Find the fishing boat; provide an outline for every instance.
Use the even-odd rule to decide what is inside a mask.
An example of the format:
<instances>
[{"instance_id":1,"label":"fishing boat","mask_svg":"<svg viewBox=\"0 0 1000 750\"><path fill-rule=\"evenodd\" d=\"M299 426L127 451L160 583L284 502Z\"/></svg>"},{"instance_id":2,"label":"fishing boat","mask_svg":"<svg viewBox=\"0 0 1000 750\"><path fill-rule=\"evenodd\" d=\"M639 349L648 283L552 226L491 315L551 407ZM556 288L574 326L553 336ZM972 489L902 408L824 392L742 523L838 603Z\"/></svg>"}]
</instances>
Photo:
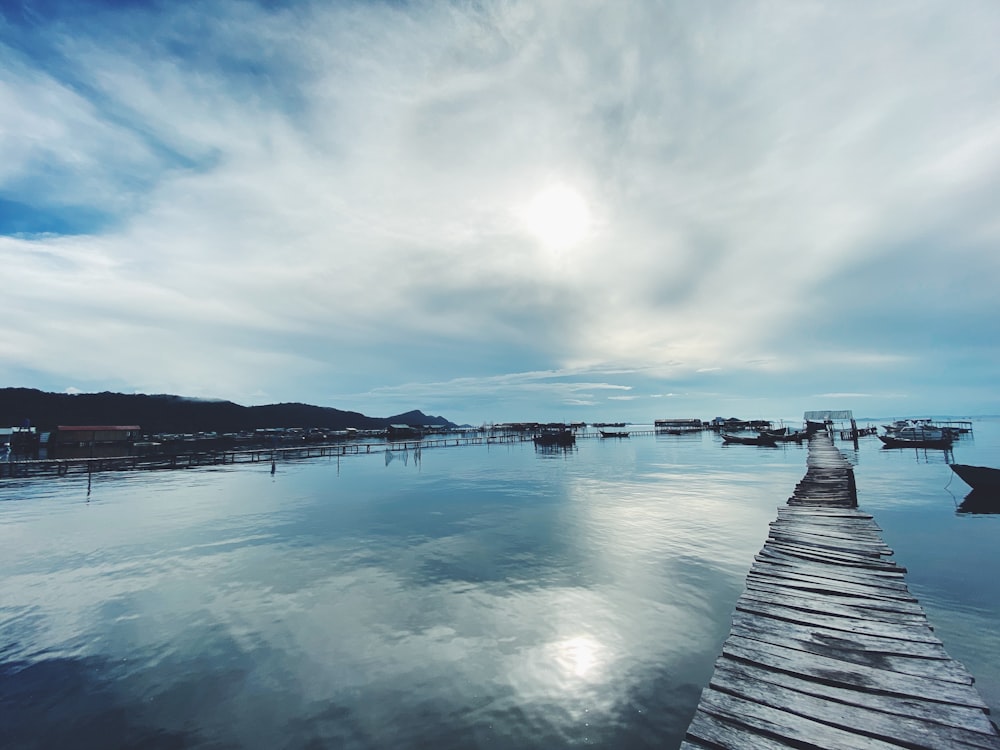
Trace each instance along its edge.
<instances>
[{"instance_id":1,"label":"fishing boat","mask_svg":"<svg viewBox=\"0 0 1000 750\"><path fill-rule=\"evenodd\" d=\"M769 431L763 434L771 438L776 442L793 442L800 443L807 438L807 433L804 431L792 431L784 428L779 431Z\"/></svg>"},{"instance_id":2,"label":"fishing boat","mask_svg":"<svg viewBox=\"0 0 1000 750\"><path fill-rule=\"evenodd\" d=\"M533 437L533 441L536 446L570 446L575 444L575 434L570 430L555 430L543 432Z\"/></svg>"},{"instance_id":3,"label":"fishing boat","mask_svg":"<svg viewBox=\"0 0 1000 750\"><path fill-rule=\"evenodd\" d=\"M725 444L759 445L760 446L776 446L776 441L774 437L764 433L760 433L753 435L739 435L728 433L720 433Z\"/></svg>"},{"instance_id":4,"label":"fishing boat","mask_svg":"<svg viewBox=\"0 0 1000 750\"><path fill-rule=\"evenodd\" d=\"M959 464L951 464L951 469L967 484L975 490L989 490L995 492L1000 492L1000 469L988 467Z\"/></svg>"},{"instance_id":5,"label":"fishing boat","mask_svg":"<svg viewBox=\"0 0 1000 750\"><path fill-rule=\"evenodd\" d=\"M949 436L934 438L919 438L897 437L893 435L878 436L883 443L883 448L918 448L941 449L947 450L952 447L953 439Z\"/></svg>"},{"instance_id":6,"label":"fishing boat","mask_svg":"<svg viewBox=\"0 0 1000 750\"><path fill-rule=\"evenodd\" d=\"M900 428L891 433L893 437L904 439L930 440L953 439L954 435L944 429L925 424L917 424Z\"/></svg>"},{"instance_id":7,"label":"fishing boat","mask_svg":"<svg viewBox=\"0 0 1000 750\"><path fill-rule=\"evenodd\" d=\"M630 434L628 431L610 431L600 430L600 434L602 438L628 438Z\"/></svg>"}]
</instances>

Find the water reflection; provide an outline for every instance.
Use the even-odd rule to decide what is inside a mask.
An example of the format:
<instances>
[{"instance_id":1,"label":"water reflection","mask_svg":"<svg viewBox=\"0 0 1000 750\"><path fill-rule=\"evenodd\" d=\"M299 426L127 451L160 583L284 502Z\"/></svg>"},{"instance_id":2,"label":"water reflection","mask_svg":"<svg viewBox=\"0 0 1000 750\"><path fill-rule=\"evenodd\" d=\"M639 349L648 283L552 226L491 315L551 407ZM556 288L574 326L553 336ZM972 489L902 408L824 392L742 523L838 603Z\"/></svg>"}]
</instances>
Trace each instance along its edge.
<instances>
[{"instance_id":1,"label":"water reflection","mask_svg":"<svg viewBox=\"0 0 1000 750\"><path fill-rule=\"evenodd\" d=\"M767 535L767 526L804 472L805 448L722 451L717 437L699 436L582 441L569 451L509 445L286 462L273 478L268 464L161 474L93 475L89 507L83 503L88 481L66 478L2 485L0 496L0 718L15 746L284 747L463 747L557 748L583 744L629 748L677 747L714 664L750 564ZM914 466L897 453L893 487L904 522L922 499L911 476Z\"/></svg>"},{"instance_id":2,"label":"water reflection","mask_svg":"<svg viewBox=\"0 0 1000 750\"><path fill-rule=\"evenodd\" d=\"M579 450L575 444L569 445L560 445L556 444L550 445L535 444L535 453L538 458L566 458L576 453Z\"/></svg>"},{"instance_id":3,"label":"water reflection","mask_svg":"<svg viewBox=\"0 0 1000 750\"><path fill-rule=\"evenodd\" d=\"M957 508L957 513L964 514L1000 514L1000 490L992 489L974 489L964 498Z\"/></svg>"}]
</instances>

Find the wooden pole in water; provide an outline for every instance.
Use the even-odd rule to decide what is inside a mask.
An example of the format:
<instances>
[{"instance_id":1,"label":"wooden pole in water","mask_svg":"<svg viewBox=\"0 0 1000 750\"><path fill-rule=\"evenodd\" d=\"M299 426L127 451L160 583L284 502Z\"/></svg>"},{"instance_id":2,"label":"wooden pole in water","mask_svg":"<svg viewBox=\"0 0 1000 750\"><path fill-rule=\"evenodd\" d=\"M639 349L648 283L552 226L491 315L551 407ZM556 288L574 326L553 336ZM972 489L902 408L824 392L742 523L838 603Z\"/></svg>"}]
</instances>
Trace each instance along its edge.
<instances>
[{"instance_id":1,"label":"wooden pole in water","mask_svg":"<svg viewBox=\"0 0 1000 750\"><path fill-rule=\"evenodd\" d=\"M859 440L858 431L855 419L852 416L851 421L851 428L853 440L853 443L855 450L859 450Z\"/></svg>"}]
</instances>

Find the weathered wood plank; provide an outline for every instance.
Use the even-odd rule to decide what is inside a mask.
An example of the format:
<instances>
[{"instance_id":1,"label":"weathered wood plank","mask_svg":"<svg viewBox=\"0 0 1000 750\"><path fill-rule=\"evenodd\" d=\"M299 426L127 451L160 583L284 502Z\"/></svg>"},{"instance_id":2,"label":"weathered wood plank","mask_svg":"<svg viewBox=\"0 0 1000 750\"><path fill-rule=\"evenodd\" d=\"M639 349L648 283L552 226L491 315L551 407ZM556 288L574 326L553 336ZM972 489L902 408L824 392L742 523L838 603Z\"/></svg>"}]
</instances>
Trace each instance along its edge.
<instances>
[{"instance_id":1,"label":"weathered wood plank","mask_svg":"<svg viewBox=\"0 0 1000 750\"><path fill-rule=\"evenodd\" d=\"M699 710L724 721L751 729L759 734L781 740L791 744L807 742L807 747L818 747L827 750L898 750L902 746L844 730L786 711L714 690L703 691Z\"/></svg>"},{"instance_id":2,"label":"weathered wood plank","mask_svg":"<svg viewBox=\"0 0 1000 750\"><path fill-rule=\"evenodd\" d=\"M779 512L772 524L781 526L788 525L797 525L803 528L833 533L842 532L856 532L863 535L880 537L882 530L872 519L859 517L833 517L821 516L804 512L812 509L800 508L793 514Z\"/></svg>"},{"instance_id":3,"label":"weathered wood plank","mask_svg":"<svg viewBox=\"0 0 1000 750\"><path fill-rule=\"evenodd\" d=\"M879 529L877 522L873 516L856 508L842 508L838 507L828 508L821 506L796 506L787 504L779 506L776 510L776 520L780 521L796 519L804 519L810 524L820 525L831 524L863 525Z\"/></svg>"},{"instance_id":4,"label":"weathered wood plank","mask_svg":"<svg viewBox=\"0 0 1000 750\"><path fill-rule=\"evenodd\" d=\"M751 582L740 598L744 598L826 616L866 619L893 625L902 624L917 627L926 627L926 618L923 613L899 612L868 607L861 603L849 604L833 601L831 597L807 596L797 596L791 591L767 591Z\"/></svg>"},{"instance_id":5,"label":"weathered wood plank","mask_svg":"<svg viewBox=\"0 0 1000 750\"><path fill-rule=\"evenodd\" d=\"M803 575L865 585L891 587L895 585L905 586L905 576L896 572L849 569L824 563L793 558L778 557L760 554L755 557L752 569L759 571L765 570L784 575Z\"/></svg>"},{"instance_id":6,"label":"weathered wood plank","mask_svg":"<svg viewBox=\"0 0 1000 750\"><path fill-rule=\"evenodd\" d=\"M872 556L889 556L893 554L892 549L883 542L873 542L858 538L849 541L846 537L836 537L828 535L813 534L780 527L772 527L769 534L769 539L797 545L805 545L834 551L840 554L846 554Z\"/></svg>"},{"instance_id":7,"label":"weathered wood plank","mask_svg":"<svg viewBox=\"0 0 1000 750\"><path fill-rule=\"evenodd\" d=\"M868 635L918 642L941 643L934 635L930 628L925 626L916 627L899 623L886 623L863 618L825 615L821 613L811 612L740 596L736 605L736 610L752 614L758 614L798 624L819 626L843 632L855 632Z\"/></svg>"},{"instance_id":8,"label":"weathered wood plank","mask_svg":"<svg viewBox=\"0 0 1000 750\"><path fill-rule=\"evenodd\" d=\"M851 542L858 538L878 542L884 542L880 533L870 527L870 522L842 519L825 523L811 522L805 523L803 518L786 518L780 516L769 524L770 529L785 529L841 538Z\"/></svg>"},{"instance_id":9,"label":"weathered wood plank","mask_svg":"<svg viewBox=\"0 0 1000 750\"><path fill-rule=\"evenodd\" d=\"M830 565L843 565L864 570L887 573L906 573L906 567L874 558L859 558L859 562L853 562L838 558L832 555L825 555L814 552L805 547L789 547L785 545L769 544L759 552L759 557L770 557L781 560L802 560Z\"/></svg>"},{"instance_id":10,"label":"weathered wood plank","mask_svg":"<svg viewBox=\"0 0 1000 750\"><path fill-rule=\"evenodd\" d=\"M716 663L715 670L729 675L728 679L747 681L751 685L759 683L770 683L828 700L877 710L890 715L911 717L935 724L956 728L963 728L989 735L993 728L988 716L978 708L866 692L813 680L731 659L723 655Z\"/></svg>"},{"instance_id":11,"label":"weathered wood plank","mask_svg":"<svg viewBox=\"0 0 1000 750\"><path fill-rule=\"evenodd\" d=\"M802 744L792 745L756 732L741 724L732 724L698 709L687 731L687 740L698 743L695 747L707 747L717 750L722 747L731 750L801 750Z\"/></svg>"},{"instance_id":12,"label":"weathered wood plank","mask_svg":"<svg viewBox=\"0 0 1000 750\"><path fill-rule=\"evenodd\" d=\"M839 591L860 593L875 598L897 599L905 601L918 602L917 598L912 595L904 583L896 581L878 580L868 577L850 577L838 575L820 575L816 572L794 570L786 567L756 562L751 566L750 575L777 583L795 586L800 584L828 588Z\"/></svg>"},{"instance_id":13,"label":"weathered wood plank","mask_svg":"<svg viewBox=\"0 0 1000 750\"><path fill-rule=\"evenodd\" d=\"M838 630L814 624L794 623L760 614L752 614L736 610L732 616L732 632L744 635L775 632L791 638L799 638L830 646L837 646L883 654L890 654L936 660L951 660L940 641L933 642L909 640L873 635L847 630Z\"/></svg>"},{"instance_id":14,"label":"weathered wood plank","mask_svg":"<svg viewBox=\"0 0 1000 750\"><path fill-rule=\"evenodd\" d=\"M879 569L893 569L897 567L895 562L883 560L877 555L867 555L861 552L855 554L821 549L811 545L797 544L774 540L770 540L765 548L793 556L816 560L853 567Z\"/></svg>"},{"instance_id":15,"label":"weathered wood plank","mask_svg":"<svg viewBox=\"0 0 1000 750\"><path fill-rule=\"evenodd\" d=\"M874 597L851 591L836 590L831 586L818 586L814 584L802 583L795 585L790 580L779 584L756 575L748 575L746 586L748 590L767 592L781 596L815 600L820 605L827 603L865 609L879 610L877 612L908 614L920 619L922 624L927 616L918 602Z\"/></svg>"},{"instance_id":16,"label":"weathered wood plank","mask_svg":"<svg viewBox=\"0 0 1000 750\"><path fill-rule=\"evenodd\" d=\"M815 574L844 579L855 578L863 582L867 580L905 582L905 569L900 567L881 569L859 569L847 568L826 562L806 559L784 555L766 546L754 557L757 562L803 571L814 571Z\"/></svg>"},{"instance_id":17,"label":"weathered wood plank","mask_svg":"<svg viewBox=\"0 0 1000 750\"><path fill-rule=\"evenodd\" d=\"M846 531L837 537L831 533L825 534L819 529L808 530L804 529L796 529L793 523L771 526L769 530L769 537L772 538L785 536L802 537L810 543L816 541L842 548L848 554L861 555L865 554L865 548L872 547L883 549L888 548L883 539L875 539L859 535L855 536Z\"/></svg>"},{"instance_id":18,"label":"weathered wood plank","mask_svg":"<svg viewBox=\"0 0 1000 750\"><path fill-rule=\"evenodd\" d=\"M776 523L789 522L800 522L812 526L842 526L846 528L856 527L864 530L871 529L878 531L882 531L873 516L856 509L838 509L834 513L829 509L818 507L787 506L779 506L776 510Z\"/></svg>"},{"instance_id":19,"label":"weathered wood plank","mask_svg":"<svg viewBox=\"0 0 1000 750\"><path fill-rule=\"evenodd\" d=\"M761 666L820 681L866 691L961 705L987 710L987 706L974 687L911 675L903 676L897 673L846 662L815 654L806 655L799 651L731 635L724 644L723 654Z\"/></svg>"},{"instance_id":20,"label":"weathered wood plank","mask_svg":"<svg viewBox=\"0 0 1000 750\"><path fill-rule=\"evenodd\" d=\"M738 673L716 669L710 686L714 689L759 704L795 714L844 730L855 732L880 740L924 748L941 747L942 740L950 747L997 748L997 738L986 732L979 732L962 727L946 726L920 718L891 715L868 707L835 702L766 681L748 681Z\"/></svg>"},{"instance_id":21,"label":"weathered wood plank","mask_svg":"<svg viewBox=\"0 0 1000 750\"><path fill-rule=\"evenodd\" d=\"M773 645L819 655L851 663L865 665L878 669L968 685L973 684L973 678L958 662L948 659L930 659L867 649L858 642L847 639L832 639L821 637L813 637L809 634L791 632L787 629L774 628L742 627L734 623L731 634Z\"/></svg>"}]
</instances>

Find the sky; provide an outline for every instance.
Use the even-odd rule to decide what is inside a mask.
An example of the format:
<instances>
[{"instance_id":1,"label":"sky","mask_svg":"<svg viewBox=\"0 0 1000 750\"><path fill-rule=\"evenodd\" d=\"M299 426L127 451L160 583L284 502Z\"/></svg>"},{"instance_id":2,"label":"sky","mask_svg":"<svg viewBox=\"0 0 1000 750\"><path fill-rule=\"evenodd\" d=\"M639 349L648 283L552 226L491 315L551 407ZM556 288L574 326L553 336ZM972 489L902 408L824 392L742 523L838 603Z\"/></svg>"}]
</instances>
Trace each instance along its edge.
<instances>
[{"instance_id":1,"label":"sky","mask_svg":"<svg viewBox=\"0 0 1000 750\"><path fill-rule=\"evenodd\" d=\"M989 0L671 2L599 0L367 2L4 0L0 5L0 270L7 320L0 328L0 384L61 392L168 393L251 405L294 401L388 416L415 409L468 424L524 420L633 421L678 417L797 418L806 410L851 409L857 415L1000 414L1000 4Z\"/></svg>"}]
</instances>

